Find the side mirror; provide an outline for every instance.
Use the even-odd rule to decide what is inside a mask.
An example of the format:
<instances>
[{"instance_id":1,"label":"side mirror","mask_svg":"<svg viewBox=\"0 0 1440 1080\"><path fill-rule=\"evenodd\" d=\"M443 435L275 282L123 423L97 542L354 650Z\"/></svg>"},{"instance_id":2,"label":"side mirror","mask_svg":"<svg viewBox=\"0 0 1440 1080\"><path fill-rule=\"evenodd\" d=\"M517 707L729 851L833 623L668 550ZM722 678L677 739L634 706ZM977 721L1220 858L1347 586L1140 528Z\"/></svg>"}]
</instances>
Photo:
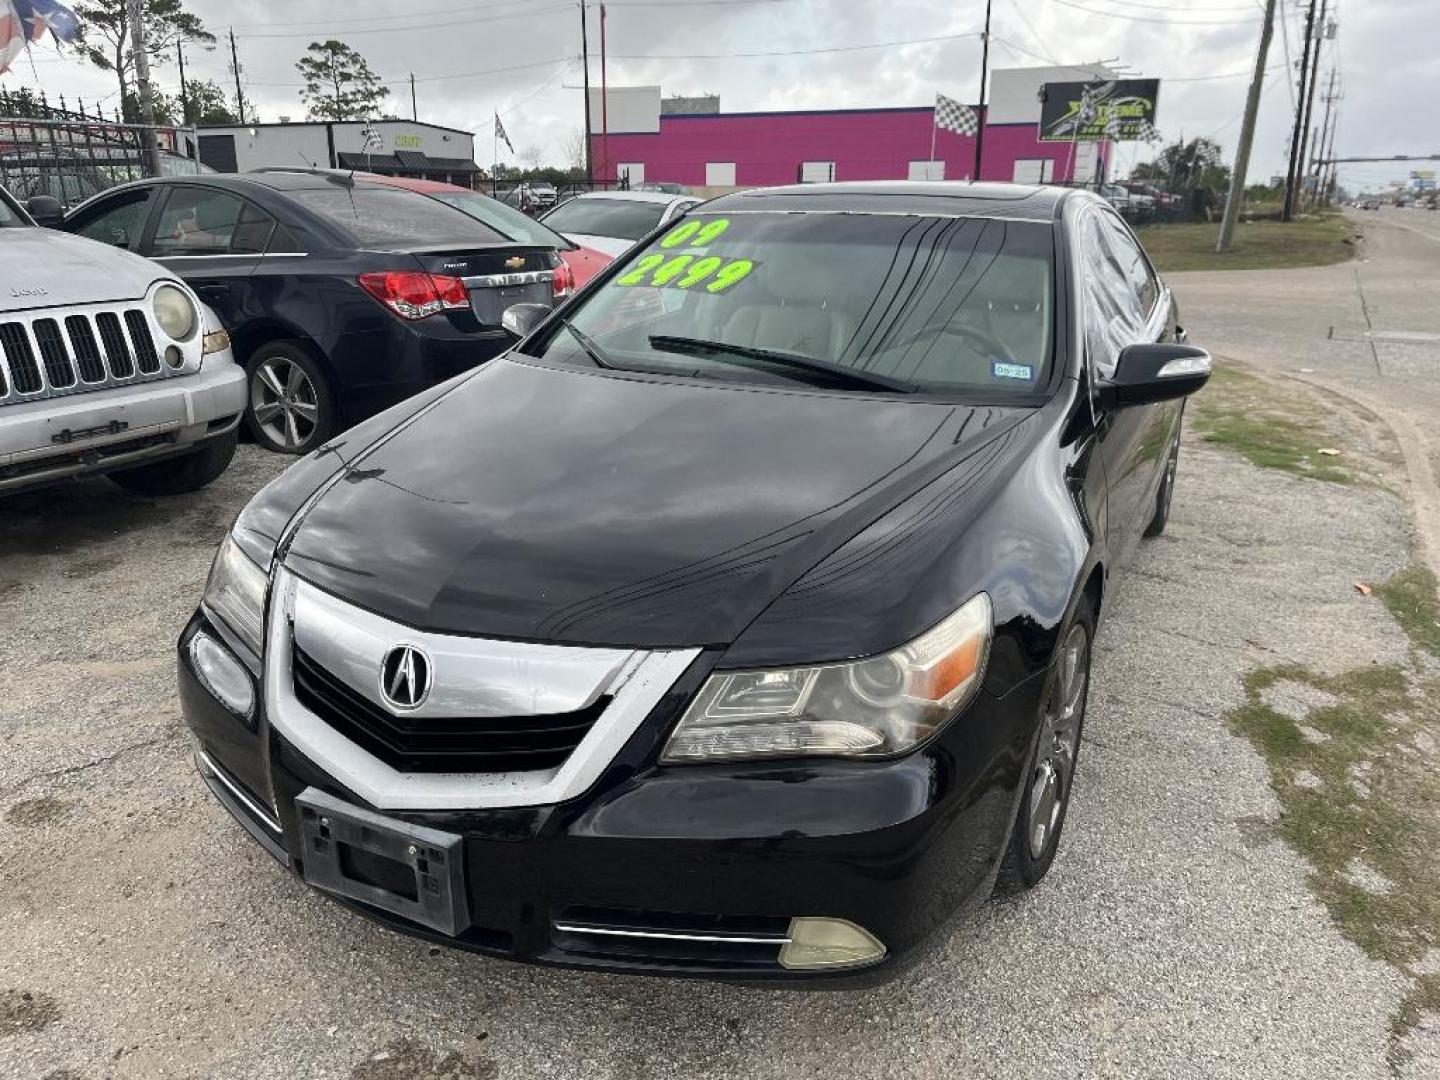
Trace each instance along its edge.
<instances>
[{"instance_id":1,"label":"side mirror","mask_svg":"<svg viewBox=\"0 0 1440 1080\"><path fill-rule=\"evenodd\" d=\"M39 226L54 227L59 225L63 222L64 212L62 205L57 199L47 195L34 195L26 202L26 210Z\"/></svg>"},{"instance_id":2,"label":"side mirror","mask_svg":"<svg viewBox=\"0 0 1440 1080\"><path fill-rule=\"evenodd\" d=\"M534 303L521 303L510 306L503 312L501 320L502 329L517 339L524 338L549 315L552 309L546 305Z\"/></svg>"},{"instance_id":3,"label":"side mirror","mask_svg":"<svg viewBox=\"0 0 1440 1080\"><path fill-rule=\"evenodd\" d=\"M1156 343L1132 345L1121 351L1113 377L1099 382L1097 389L1102 403L1114 407L1154 403L1186 397L1202 388L1208 380L1212 367L1211 357L1205 350L1185 344Z\"/></svg>"}]
</instances>

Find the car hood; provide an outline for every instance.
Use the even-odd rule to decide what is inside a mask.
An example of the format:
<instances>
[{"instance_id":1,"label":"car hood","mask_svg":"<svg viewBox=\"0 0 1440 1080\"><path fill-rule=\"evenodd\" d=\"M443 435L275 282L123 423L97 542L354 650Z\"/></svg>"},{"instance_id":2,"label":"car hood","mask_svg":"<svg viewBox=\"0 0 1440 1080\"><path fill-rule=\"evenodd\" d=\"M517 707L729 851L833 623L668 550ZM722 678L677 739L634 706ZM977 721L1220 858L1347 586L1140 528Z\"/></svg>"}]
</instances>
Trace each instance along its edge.
<instances>
[{"instance_id":1,"label":"car hood","mask_svg":"<svg viewBox=\"0 0 1440 1080\"><path fill-rule=\"evenodd\" d=\"M574 278L574 285L578 287L587 283L614 260L612 256L589 247L579 247L572 250L563 250L559 252L561 258L570 269Z\"/></svg>"},{"instance_id":2,"label":"car hood","mask_svg":"<svg viewBox=\"0 0 1440 1080\"><path fill-rule=\"evenodd\" d=\"M45 228L0 228L0 312L56 305L88 304L141 298L155 280L174 277L155 263L102 243Z\"/></svg>"},{"instance_id":3,"label":"car hood","mask_svg":"<svg viewBox=\"0 0 1440 1080\"><path fill-rule=\"evenodd\" d=\"M636 242L628 239L607 237L590 234L570 233L565 233L564 236L571 241L583 247L590 248L609 256L612 260L622 255L633 247Z\"/></svg>"},{"instance_id":4,"label":"car hood","mask_svg":"<svg viewBox=\"0 0 1440 1080\"><path fill-rule=\"evenodd\" d=\"M509 358L497 360L438 400L425 414L349 464L307 511L284 556L289 569L335 595L413 627L431 632L651 648L728 644L795 580L890 508L1010 428L1031 410L965 406L918 400L561 369Z\"/></svg>"}]
</instances>

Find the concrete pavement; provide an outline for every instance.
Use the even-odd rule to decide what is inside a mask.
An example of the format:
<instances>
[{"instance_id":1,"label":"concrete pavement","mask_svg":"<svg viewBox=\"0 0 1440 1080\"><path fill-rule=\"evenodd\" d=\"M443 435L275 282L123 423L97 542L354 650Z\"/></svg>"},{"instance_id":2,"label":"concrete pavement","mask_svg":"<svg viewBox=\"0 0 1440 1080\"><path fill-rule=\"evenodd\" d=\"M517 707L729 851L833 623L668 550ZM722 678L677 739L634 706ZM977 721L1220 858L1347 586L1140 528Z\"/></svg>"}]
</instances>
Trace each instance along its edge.
<instances>
[{"instance_id":1,"label":"concrete pavement","mask_svg":"<svg viewBox=\"0 0 1440 1080\"><path fill-rule=\"evenodd\" d=\"M1053 874L1032 894L990 905L937 942L934 954L893 985L868 992L802 993L547 971L436 949L377 929L282 874L210 797L188 763L174 692L172 643L199 594L211 554L233 513L281 463L250 446L215 488L180 500L135 501L97 481L0 505L0 943L0 1076L20 1080L97 1078L483 1078L1006 1077L1421 1079L1426 1052L1392 1068L1391 1026L1406 982L1343 938L1307 885L1308 866L1272 835L1279 810L1264 762L1221 719L1244 699L1240 678L1255 666L1296 660L1326 672L1404 656L1407 641L1378 604L1357 596L1354 581L1383 579L1408 560L1410 518L1402 500L1379 487L1339 487L1261 470L1187 435L1169 532L1147 544L1107 603L1075 799ZM1288 275L1193 275L1175 281L1194 341L1261 365L1307 367L1423 414L1423 378L1407 391L1389 385L1405 367L1389 343L1366 339L1359 291L1372 292L1382 328L1425 330L1426 322L1388 292L1407 278L1376 255L1370 263ZM1403 230L1394 228L1395 261L1423 262Z\"/></svg>"}]
</instances>

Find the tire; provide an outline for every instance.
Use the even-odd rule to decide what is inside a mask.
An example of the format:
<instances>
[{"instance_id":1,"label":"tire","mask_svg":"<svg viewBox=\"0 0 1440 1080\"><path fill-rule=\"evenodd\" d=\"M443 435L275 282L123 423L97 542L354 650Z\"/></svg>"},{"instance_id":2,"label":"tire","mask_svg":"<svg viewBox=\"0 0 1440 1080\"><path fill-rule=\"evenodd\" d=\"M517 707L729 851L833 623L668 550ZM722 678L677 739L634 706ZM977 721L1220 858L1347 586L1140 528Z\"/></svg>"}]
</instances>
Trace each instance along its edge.
<instances>
[{"instance_id":1,"label":"tire","mask_svg":"<svg viewBox=\"0 0 1440 1080\"><path fill-rule=\"evenodd\" d=\"M1157 492L1153 517L1142 534L1147 538L1157 537L1162 534L1166 526L1171 505L1178 466L1179 439L1178 433L1167 459L1164 478Z\"/></svg>"},{"instance_id":2,"label":"tire","mask_svg":"<svg viewBox=\"0 0 1440 1080\"><path fill-rule=\"evenodd\" d=\"M187 455L163 461L116 471L108 474L112 481L129 493L146 496L168 496L196 491L206 486L221 475L229 465L237 444L237 433L233 430L227 434L208 440Z\"/></svg>"},{"instance_id":3,"label":"tire","mask_svg":"<svg viewBox=\"0 0 1440 1080\"><path fill-rule=\"evenodd\" d=\"M1087 603L1079 609L1060 637L1042 701L1039 732L1027 768L1019 812L995 883L996 894L1015 894L1034 887L1045 876L1054 860L1069 804L1088 698L1091 647L1095 623L1094 611ZM1074 668L1066 666L1073 648L1078 647Z\"/></svg>"},{"instance_id":4,"label":"tire","mask_svg":"<svg viewBox=\"0 0 1440 1080\"><path fill-rule=\"evenodd\" d=\"M300 455L307 453L325 442L335 432L336 414L328 379L320 365L306 349L294 341L278 340L258 345L246 362L248 398L245 414L246 426L257 443L272 452Z\"/></svg>"}]
</instances>

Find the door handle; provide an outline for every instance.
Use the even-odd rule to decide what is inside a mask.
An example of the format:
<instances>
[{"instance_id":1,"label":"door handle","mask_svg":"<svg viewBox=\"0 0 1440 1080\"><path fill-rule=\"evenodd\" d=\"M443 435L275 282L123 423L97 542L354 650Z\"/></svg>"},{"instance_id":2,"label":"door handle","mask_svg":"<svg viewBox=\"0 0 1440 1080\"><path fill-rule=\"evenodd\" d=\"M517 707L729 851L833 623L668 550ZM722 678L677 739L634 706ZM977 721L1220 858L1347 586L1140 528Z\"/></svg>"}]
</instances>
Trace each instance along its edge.
<instances>
[{"instance_id":1,"label":"door handle","mask_svg":"<svg viewBox=\"0 0 1440 1080\"><path fill-rule=\"evenodd\" d=\"M204 296L218 297L226 295L230 292L230 286L226 284L206 284L198 287L197 292Z\"/></svg>"}]
</instances>

